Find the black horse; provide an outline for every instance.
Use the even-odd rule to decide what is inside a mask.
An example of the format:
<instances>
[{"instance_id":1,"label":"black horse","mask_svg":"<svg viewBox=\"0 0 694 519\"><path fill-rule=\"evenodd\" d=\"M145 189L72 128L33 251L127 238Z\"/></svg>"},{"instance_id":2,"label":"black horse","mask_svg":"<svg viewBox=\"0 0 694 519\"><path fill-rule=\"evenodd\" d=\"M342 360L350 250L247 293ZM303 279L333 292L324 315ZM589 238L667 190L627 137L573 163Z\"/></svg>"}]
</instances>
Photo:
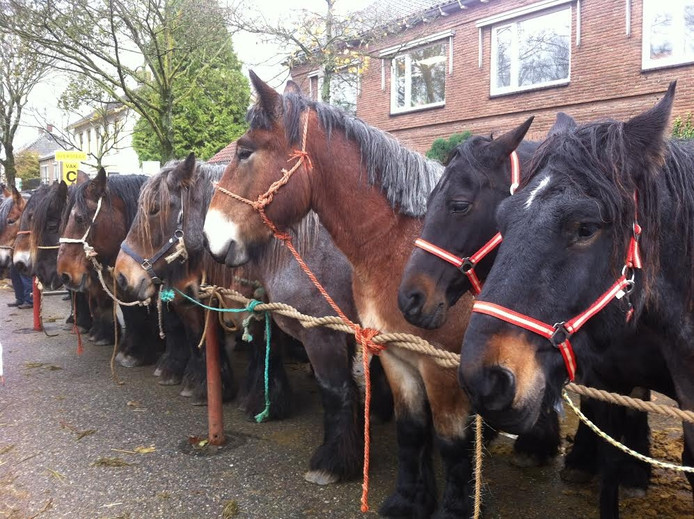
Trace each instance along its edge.
<instances>
[{"instance_id":1,"label":"black horse","mask_svg":"<svg viewBox=\"0 0 694 519\"><path fill-rule=\"evenodd\" d=\"M461 258L473 257L489 243L497 229L495 213L501 202L511 195L513 182L519 181L524 171L527 175L533 155L540 143L521 141L533 118L497 138L475 136L460 144L452 153L442 179L430 196L422 234L422 238ZM401 309L408 320L420 326L431 326L446 318L446 305L452 304L466 291L477 288L470 271L465 275L435 250L420 248L414 250L404 274L400 289ZM562 476L568 480L579 481L586 480L599 469L603 472L602 486L603 510L616 508L618 483L639 493L644 491L648 484L650 473L649 465L629 457L622 458L606 443L600 442L588 427L580 423L575 442L566 457ZM604 427L620 427L627 445L647 455L649 445L649 429L646 415L638 412L625 413L622 409L588 399L582 402L583 412ZM582 373L582 383L628 394L644 378L642 374L624 371L622 357L611 356L601 364L601 373ZM479 281L486 279L498 248L489 246L487 254L470 264L471 270ZM659 366L662 374L664 364L657 347L642 334L636 344L641 355L653 358L648 367ZM576 122L565 113L559 113L550 135L574 129ZM542 420L552 403L548 400L543 407ZM614 496L613 502L606 499L608 495ZM608 458L610 463L597 463ZM515 150L518 160L512 158Z\"/></svg>"},{"instance_id":2,"label":"black horse","mask_svg":"<svg viewBox=\"0 0 694 519\"><path fill-rule=\"evenodd\" d=\"M533 424L547 399L557 401L565 379L593 374L613 378L618 374L607 368L617 359L617 371L636 384L674 395L683 408L694 408L694 345L688 333L692 326L694 218L694 144L663 139L674 96L674 82L656 107L624 123L609 121L582 125L551 135L538 149L521 191L501 204L496 215L504 239L474 310L463 344L459 379L480 413L495 426L519 433ZM694 427L685 424L684 462L690 466L694 460Z\"/></svg>"}]
</instances>

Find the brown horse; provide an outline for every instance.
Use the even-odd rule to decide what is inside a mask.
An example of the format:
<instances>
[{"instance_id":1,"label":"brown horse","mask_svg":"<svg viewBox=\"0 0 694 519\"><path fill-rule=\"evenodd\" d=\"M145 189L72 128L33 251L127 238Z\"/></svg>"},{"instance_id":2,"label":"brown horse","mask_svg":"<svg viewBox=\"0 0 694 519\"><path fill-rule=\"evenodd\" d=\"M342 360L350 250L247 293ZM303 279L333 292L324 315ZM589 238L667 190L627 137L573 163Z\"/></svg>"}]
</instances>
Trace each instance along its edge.
<instances>
[{"instance_id":1,"label":"brown horse","mask_svg":"<svg viewBox=\"0 0 694 519\"><path fill-rule=\"evenodd\" d=\"M5 187L3 190L4 199L0 205L0 270L10 268L12 261L12 253L19 226L20 219L25 206L26 202L18 191L13 187L9 189Z\"/></svg>"},{"instance_id":2,"label":"brown horse","mask_svg":"<svg viewBox=\"0 0 694 519\"><path fill-rule=\"evenodd\" d=\"M204 230L209 249L218 260L230 265L245 264L255 249L272 238L271 232L251 206L227 195L231 193L254 201L291 166L287 157L308 157L265 208L268 218L282 228L295 223L313 209L354 268L353 291L362 325L385 332L406 332L416 334L451 351L457 351L469 317L472 297L466 294L451 310L451 318L438 330L422 330L405 321L397 306L398 284L416 238L420 235L427 197L441 175L442 167L402 147L395 139L336 108L307 100L292 82L283 97L251 73L259 99L249 113L250 130L237 142L237 155L218 184L226 192L216 191L208 212ZM431 459L432 423L443 460L446 482L439 517L468 517L472 512L470 437L467 428L470 406L457 381L455 369L443 369L429 357L392 347L381 354L383 365L392 388L396 407L399 471L396 491L379 509L385 516L428 517L436 508L436 493Z\"/></svg>"}]
</instances>

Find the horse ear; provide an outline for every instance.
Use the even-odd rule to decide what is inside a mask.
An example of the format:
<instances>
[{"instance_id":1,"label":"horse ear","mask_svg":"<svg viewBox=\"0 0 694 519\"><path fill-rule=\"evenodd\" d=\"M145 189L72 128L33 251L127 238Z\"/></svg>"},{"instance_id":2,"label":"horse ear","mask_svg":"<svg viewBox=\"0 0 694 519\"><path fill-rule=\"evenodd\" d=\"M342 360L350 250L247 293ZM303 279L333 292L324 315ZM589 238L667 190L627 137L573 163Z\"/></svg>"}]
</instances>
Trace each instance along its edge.
<instances>
[{"instance_id":1,"label":"horse ear","mask_svg":"<svg viewBox=\"0 0 694 519\"><path fill-rule=\"evenodd\" d=\"M282 98L275 90L264 82L251 70L248 71L254 88L258 95L258 102L263 109L271 118L276 119L282 114Z\"/></svg>"},{"instance_id":2,"label":"horse ear","mask_svg":"<svg viewBox=\"0 0 694 519\"><path fill-rule=\"evenodd\" d=\"M15 204L20 204L23 199L20 192L17 190L15 186L12 186L11 189L10 195L14 200Z\"/></svg>"},{"instance_id":3,"label":"horse ear","mask_svg":"<svg viewBox=\"0 0 694 519\"><path fill-rule=\"evenodd\" d=\"M78 185L86 182L90 180L89 176L83 171L82 170L78 170L77 174L77 178L75 184L76 185Z\"/></svg>"},{"instance_id":4,"label":"horse ear","mask_svg":"<svg viewBox=\"0 0 694 519\"><path fill-rule=\"evenodd\" d=\"M192 151L184 161L179 162L171 172L168 177L168 182L171 187L183 187L191 185L196 168L196 159L195 155Z\"/></svg>"},{"instance_id":5,"label":"horse ear","mask_svg":"<svg viewBox=\"0 0 694 519\"><path fill-rule=\"evenodd\" d=\"M96 198L103 196L106 190L108 179L104 168L102 166L99 170L95 178L91 180L88 188L93 196L98 197Z\"/></svg>"},{"instance_id":6,"label":"horse ear","mask_svg":"<svg viewBox=\"0 0 694 519\"><path fill-rule=\"evenodd\" d=\"M567 114L563 112L557 112L556 119L554 124L548 133L548 137L554 135L572 130L577 127L577 123L572 117Z\"/></svg>"},{"instance_id":7,"label":"horse ear","mask_svg":"<svg viewBox=\"0 0 694 519\"><path fill-rule=\"evenodd\" d=\"M68 188L67 182L61 181L58 186L58 195L59 199L64 200L67 198Z\"/></svg>"},{"instance_id":8,"label":"horse ear","mask_svg":"<svg viewBox=\"0 0 694 519\"><path fill-rule=\"evenodd\" d=\"M524 122L514 129L505 133L490 143L490 148L499 159L505 159L520 145L535 117L531 116Z\"/></svg>"},{"instance_id":9,"label":"horse ear","mask_svg":"<svg viewBox=\"0 0 694 519\"><path fill-rule=\"evenodd\" d=\"M636 154L644 155L647 161L659 165L663 163L665 148L664 143L665 135L673 104L676 81L672 81L663 97L654 107L636 116L624 123L624 135L632 151Z\"/></svg>"},{"instance_id":10,"label":"horse ear","mask_svg":"<svg viewBox=\"0 0 694 519\"><path fill-rule=\"evenodd\" d=\"M302 96L303 94L298 84L292 80L288 80L285 87L284 91L284 95L290 94L294 94L298 96Z\"/></svg>"},{"instance_id":11,"label":"horse ear","mask_svg":"<svg viewBox=\"0 0 694 519\"><path fill-rule=\"evenodd\" d=\"M4 185L2 185L3 197L6 198L10 198L12 195L12 193L8 187Z\"/></svg>"}]
</instances>

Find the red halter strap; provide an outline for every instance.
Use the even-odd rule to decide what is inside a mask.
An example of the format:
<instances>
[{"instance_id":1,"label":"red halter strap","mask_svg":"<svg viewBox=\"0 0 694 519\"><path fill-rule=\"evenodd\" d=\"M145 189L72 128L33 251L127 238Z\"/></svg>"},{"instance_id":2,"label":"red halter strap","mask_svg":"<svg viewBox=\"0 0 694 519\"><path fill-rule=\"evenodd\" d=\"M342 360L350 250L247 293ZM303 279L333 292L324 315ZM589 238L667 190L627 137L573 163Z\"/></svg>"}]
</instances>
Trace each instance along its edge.
<instances>
[{"instance_id":1,"label":"red halter strap","mask_svg":"<svg viewBox=\"0 0 694 519\"><path fill-rule=\"evenodd\" d=\"M480 261L500 244L502 240L502 234L498 233L473 255L463 258L455 255L441 248L426 240L419 238L415 241L415 246L420 248L436 256L453 265L466 275L471 284L472 291L476 296L481 292L482 284L475 271L475 267ZM511 162L511 181L510 192L512 196L520 183L520 162L516 151L513 151L510 156Z\"/></svg>"},{"instance_id":2,"label":"red halter strap","mask_svg":"<svg viewBox=\"0 0 694 519\"><path fill-rule=\"evenodd\" d=\"M637 220L636 210L633 228L633 233L628 247L626 259L622 274L612 286L584 311L567 321L557 323L553 326L526 315L493 303L482 301L476 301L471 311L491 316L531 331L548 339L562 354L570 381L574 381L577 366L574 352L569 339L590 319L602 310L614 299L621 299L627 295L628 308L626 318L627 322L631 320L634 311L628 298L634 287L634 269L642 268L638 243L641 232L641 228ZM636 205L636 193L634 199Z\"/></svg>"}]
</instances>

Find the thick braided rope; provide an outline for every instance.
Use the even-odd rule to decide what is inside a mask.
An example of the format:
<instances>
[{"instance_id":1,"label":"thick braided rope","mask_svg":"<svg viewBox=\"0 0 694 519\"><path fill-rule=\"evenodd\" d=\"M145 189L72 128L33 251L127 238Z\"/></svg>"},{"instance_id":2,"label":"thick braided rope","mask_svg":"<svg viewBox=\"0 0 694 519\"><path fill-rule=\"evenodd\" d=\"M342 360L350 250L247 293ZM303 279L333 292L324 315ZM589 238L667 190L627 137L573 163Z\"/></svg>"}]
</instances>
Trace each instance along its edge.
<instances>
[{"instance_id":1,"label":"thick braided rope","mask_svg":"<svg viewBox=\"0 0 694 519\"><path fill-rule=\"evenodd\" d=\"M658 404L640 399L627 396L598 389L570 383L565 388L579 395L585 396L610 403L627 407L646 412L651 412L682 420L687 422L694 423L694 412L680 409L672 406Z\"/></svg>"},{"instance_id":2,"label":"thick braided rope","mask_svg":"<svg viewBox=\"0 0 694 519\"><path fill-rule=\"evenodd\" d=\"M580 411L571 400L565 390L561 393L565 402L579 418L582 421L596 434L616 448L642 461L661 468L681 472L694 473L694 467L676 465L672 463L664 462L651 458L635 451L612 438L601 430Z\"/></svg>"},{"instance_id":3,"label":"thick braided rope","mask_svg":"<svg viewBox=\"0 0 694 519\"><path fill-rule=\"evenodd\" d=\"M104 266L96 259L95 255L87 255L88 258L97 274L97 276L103 289L112 300L119 305L124 306L148 306L151 301L151 297L141 301L140 300L129 302L125 302L118 299L110 289L109 289L104 280L103 274ZM114 290L117 288L114 282Z\"/></svg>"}]
</instances>

